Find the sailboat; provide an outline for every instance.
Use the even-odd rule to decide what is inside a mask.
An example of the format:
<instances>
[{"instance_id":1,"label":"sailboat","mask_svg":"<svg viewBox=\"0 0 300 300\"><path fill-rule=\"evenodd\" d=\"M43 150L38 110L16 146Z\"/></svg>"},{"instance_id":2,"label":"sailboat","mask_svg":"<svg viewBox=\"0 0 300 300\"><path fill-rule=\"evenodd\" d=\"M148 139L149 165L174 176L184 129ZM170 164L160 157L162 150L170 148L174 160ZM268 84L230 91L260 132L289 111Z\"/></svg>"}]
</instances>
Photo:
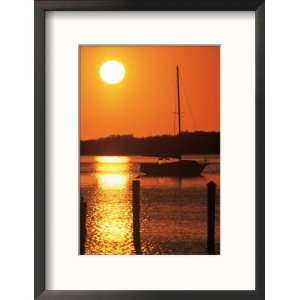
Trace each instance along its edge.
<instances>
[{"instance_id":1,"label":"sailboat","mask_svg":"<svg viewBox=\"0 0 300 300\"><path fill-rule=\"evenodd\" d=\"M145 174L151 176L159 176L182 177L186 177L199 176L207 165L208 163L205 161L200 163L194 160L182 159L182 154L180 150L176 156L177 160L172 162L165 158L166 162L161 159L156 163L141 163L140 167L140 171ZM177 95L177 100L178 122L178 132L177 136L179 140L179 145L181 141L181 111L180 96L179 73L179 68L177 64L176 69Z\"/></svg>"}]
</instances>

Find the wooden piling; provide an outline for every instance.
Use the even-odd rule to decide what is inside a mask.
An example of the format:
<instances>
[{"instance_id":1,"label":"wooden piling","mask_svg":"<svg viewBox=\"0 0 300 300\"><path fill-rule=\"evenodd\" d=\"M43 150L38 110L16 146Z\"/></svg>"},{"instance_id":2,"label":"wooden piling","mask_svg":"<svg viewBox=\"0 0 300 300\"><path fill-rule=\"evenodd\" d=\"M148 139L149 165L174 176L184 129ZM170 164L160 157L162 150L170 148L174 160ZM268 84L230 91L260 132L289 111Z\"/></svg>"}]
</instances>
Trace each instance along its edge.
<instances>
[{"instance_id":1,"label":"wooden piling","mask_svg":"<svg viewBox=\"0 0 300 300\"><path fill-rule=\"evenodd\" d=\"M81 196L80 201L80 255L84 255L85 251L86 233L86 204Z\"/></svg>"},{"instance_id":2,"label":"wooden piling","mask_svg":"<svg viewBox=\"0 0 300 300\"><path fill-rule=\"evenodd\" d=\"M135 250L135 253L138 255L142 254L141 248L140 229L140 181L138 180L133 180L132 183L132 201L133 221L133 238Z\"/></svg>"},{"instance_id":3,"label":"wooden piling","mask_svg":"<svg viewBox=\"0 0 300 300\"><path fill-rule=\"evenodd\" d=\"M208 255L215 254L215 211L216 191L216 185L214 182L210 181L207 185L207 214L207 251Z\"/></svg>"}]
</instances>

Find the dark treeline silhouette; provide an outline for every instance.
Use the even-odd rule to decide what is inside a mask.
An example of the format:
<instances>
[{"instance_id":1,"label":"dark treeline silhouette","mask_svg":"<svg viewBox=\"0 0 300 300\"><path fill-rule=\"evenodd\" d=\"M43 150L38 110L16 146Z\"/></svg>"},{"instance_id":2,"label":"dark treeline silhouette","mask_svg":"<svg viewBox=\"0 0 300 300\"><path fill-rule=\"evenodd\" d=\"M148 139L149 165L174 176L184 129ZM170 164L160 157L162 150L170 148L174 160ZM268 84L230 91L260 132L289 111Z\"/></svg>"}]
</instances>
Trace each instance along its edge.
<instances>
[{"instance_id":1,"label":"dark treeline silhouette","mask_svg":"<svg viewBox=\"0 0 300 300\"><path fill-rule=\"evenodd\" d=\"M220 154L220 132L209 132L197 131L195 132L182 132L180 136L165 135L145 137L135 137L132 135L113 135L108 137L100 138L96 140L88 140L80 142L80 151L81 155L133 155L156 156L171 156L179 153L186 154Z\"/></svg>"}]
</instances>

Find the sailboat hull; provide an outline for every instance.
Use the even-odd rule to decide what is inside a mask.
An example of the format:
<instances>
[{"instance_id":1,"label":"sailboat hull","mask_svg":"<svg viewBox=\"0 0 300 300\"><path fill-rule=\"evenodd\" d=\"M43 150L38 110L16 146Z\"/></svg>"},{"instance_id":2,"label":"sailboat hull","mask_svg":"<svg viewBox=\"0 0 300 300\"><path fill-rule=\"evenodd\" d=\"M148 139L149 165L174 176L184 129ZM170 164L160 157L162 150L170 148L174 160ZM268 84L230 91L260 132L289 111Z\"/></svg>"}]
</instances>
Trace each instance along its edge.
<instances>
[{"instance_id":1,"label":"sailboat hull","mask_svg":"<svg viewBox=\"0 0 300 300\"><path fill-rule=\"evenodd\" d=\"M174 162L156 163L142 163L140 166L140 171L150 176L158 176L179 177L187 177L200 176L202 172L207 165L207 163L199 163L195 161L191 160L182 160Z\"/></svg>"}]
</instances>

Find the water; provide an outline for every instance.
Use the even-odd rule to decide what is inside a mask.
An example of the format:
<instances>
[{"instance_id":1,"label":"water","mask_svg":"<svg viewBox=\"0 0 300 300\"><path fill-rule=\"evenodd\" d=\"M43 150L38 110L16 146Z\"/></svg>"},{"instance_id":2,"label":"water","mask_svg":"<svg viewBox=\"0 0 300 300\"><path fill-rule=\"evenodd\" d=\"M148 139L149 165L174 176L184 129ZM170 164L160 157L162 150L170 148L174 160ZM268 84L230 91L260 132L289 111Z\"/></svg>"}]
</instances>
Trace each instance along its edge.
<instances>
[{"instance_id":1,"label":"water","mask_svg":"<svg viewBox=\"0 0 300 300\"><path fill-rule=\"evenodd\" d=\"M96 255L126 255L135 254L132 230L132 180L139 178L141 185L141 244L143 254L206 254L207 208L206 184L212 180L217 184L216 219L216 246L218 254L220 237L219 220L220 194L219 190L220 180L219 174L220 164L218 155L206 155L202 156L186 156L185 158L201 161L207 159L209 164L203 172L202 176L191 178L149 177L140 176L139 165L143 162L157 162L157 158L136 156L127 157L115 156L82 156L80 160L80 193L87 205L87 233L85 247L85 254Z\"/></svg>"}]
</instances>

